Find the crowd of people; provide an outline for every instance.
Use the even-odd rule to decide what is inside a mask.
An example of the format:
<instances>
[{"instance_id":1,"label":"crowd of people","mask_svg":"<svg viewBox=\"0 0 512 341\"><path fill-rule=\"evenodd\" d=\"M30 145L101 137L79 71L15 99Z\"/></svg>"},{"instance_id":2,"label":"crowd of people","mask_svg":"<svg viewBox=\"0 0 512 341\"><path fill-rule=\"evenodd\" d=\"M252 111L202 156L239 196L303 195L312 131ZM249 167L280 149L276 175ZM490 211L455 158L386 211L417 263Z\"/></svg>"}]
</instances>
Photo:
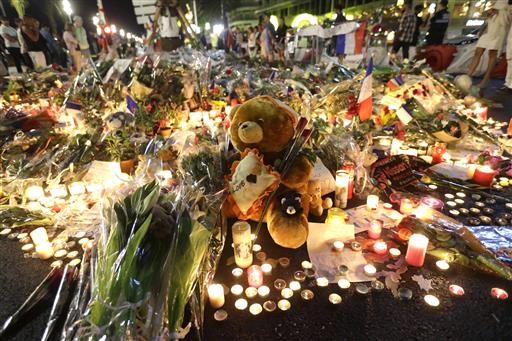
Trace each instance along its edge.
<instances>
[{"instance_id":1,"label":"crowd of people","mask_svg":"<svg viewBox=\"0 0 512 341\"><path fill-rule=\"evenodd\" d=\"M74 15L73 22L66 23L62 35L54 34L47 25L40 27L39 21L27 16L22 19L16 19L14 24L6 17L0 18L0 70L0 74L6 74L11 61L18 73L39 68L43 68L49 65L59 65L73 74L79 72L83 65L87 64L92 57L96 59L126 57L135 56L136 52L135 41L126 39L115 33L99 35L95 32L89 32L85 29L82 18Z\"/></svg>"}]
</instances>

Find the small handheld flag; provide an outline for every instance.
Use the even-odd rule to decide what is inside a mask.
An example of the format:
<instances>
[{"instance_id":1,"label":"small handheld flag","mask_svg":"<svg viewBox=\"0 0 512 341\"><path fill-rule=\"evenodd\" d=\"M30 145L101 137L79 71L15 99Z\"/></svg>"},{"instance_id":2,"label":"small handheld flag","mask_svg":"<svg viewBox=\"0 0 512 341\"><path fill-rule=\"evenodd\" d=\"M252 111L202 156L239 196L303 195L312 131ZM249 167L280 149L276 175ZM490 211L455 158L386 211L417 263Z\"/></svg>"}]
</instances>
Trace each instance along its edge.
<instances>
[{"instance_id":1,"label":"small handheld flag","mask_svg":"<svg viewBox=\"0 0 512 341\"><path fill-rule=\"evenodd\" d=\"M138 107L136 103L131 96L127 95L126 97L127 109L132 113L136 112L138 109Z\"/></svg>"},{"instance_id":2,"label":"small handheld flag","mask_svg":"<svg viewBox=\"0 0 512 341\"><path fill-rule=\"evenodd\" d=\"M359 96L357 103L358 103L358 111L360 120L364 121L371 118L372 114L372 105L373 79L372 75L373 67L373 58L371 58L369 62L364 80L363 80Z\"/></svg>"}]
</instances>

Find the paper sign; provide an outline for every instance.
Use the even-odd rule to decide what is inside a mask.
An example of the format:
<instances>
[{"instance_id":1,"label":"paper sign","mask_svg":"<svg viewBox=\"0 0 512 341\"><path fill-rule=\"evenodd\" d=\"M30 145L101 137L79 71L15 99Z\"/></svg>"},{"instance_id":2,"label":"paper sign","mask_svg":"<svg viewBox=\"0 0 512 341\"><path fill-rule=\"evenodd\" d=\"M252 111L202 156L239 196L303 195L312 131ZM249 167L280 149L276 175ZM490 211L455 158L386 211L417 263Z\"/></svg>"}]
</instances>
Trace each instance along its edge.
<instances>
[{"instance_id":1,"label":"paper sign","mask_svg":"<svg viewBox=\"0 0 512 341\"><path fill-rule=\"evenodd\" d=\"M316 275L320 277L326 277L330 283L335 283L340 278L337 278L338 268L339 265L345 265L350 269L346 277L349 281L354 282L370 281L372 279L365 276L363 268L367 263L361 252L357 252L353 251L349 248L345 248L342 252L334 252L332 249L332 243L337 240L343 241L347 236L346 229L343 228L344 225L330 225L318 223L309 223L309 232L307 242L307 247L310 260L316 266Z\"/></svg>"},{"instance_id":2,"label":"paper sign","mask_svg":"<svg viewBox=\"0 0 512 341\"><path fill-rule=\"evenodd\" d=\"M100 161L94 160L82 180L85 182L103 184L107 184L111 185L120 183L120 177L121 173L120 164L117 162L110 162Z\"/></svg>"},{"instance_id":3,"label":"paper sign","mask_svg":"<svg viewBox=\"0 0 512 341\"><path fill-rule=\"evenodd\" d=\"M107 83L112 77L115 72L117 76L113 78L114 80L118 79L121 74L129 67L132 61L132 59L117 59L112 66L108 71L103 80L103 83Z\"/></svg>"},{"instance_id":4,"label":"paper sign","mask_svg":"<svg viewBox=\"0 0 512 341\"><path fill-rule=\"evenodd\" d=\"M383 228L393 228L404 216L394 209L385 209L381 203L377 210L367 211L366 205L364 205L354 208L346 210L345 212L347 215L349 222L355 226L355 234L357 234L368 230L368 226L372 220L381 220L383 223Z\"/></svg>"},{"instance_id":5,"label":"paper sign","mask_svg":"<svg viewBox=\"0 0 512 341\"><path fill-rule=\"evenodd\" d=\"M456 165L445 163L440 163L428 168L431 170L442 175L452 178L456 178L462 180L469 180L470 178L468 175L468 166L464 165Z\"/></svg>"},{"instance_id":6,"label":"paper sign","mask_svg":"<svg viewBox=\"0 0 512 341\"><path fill-rule=\"evenodd\" d=\"M403 105L403 101L401 99L388 95L386 95L382 97L381 102L380 100L381 105L384 105L394 110L399 108Z\"/></svg>"}]
</instances>

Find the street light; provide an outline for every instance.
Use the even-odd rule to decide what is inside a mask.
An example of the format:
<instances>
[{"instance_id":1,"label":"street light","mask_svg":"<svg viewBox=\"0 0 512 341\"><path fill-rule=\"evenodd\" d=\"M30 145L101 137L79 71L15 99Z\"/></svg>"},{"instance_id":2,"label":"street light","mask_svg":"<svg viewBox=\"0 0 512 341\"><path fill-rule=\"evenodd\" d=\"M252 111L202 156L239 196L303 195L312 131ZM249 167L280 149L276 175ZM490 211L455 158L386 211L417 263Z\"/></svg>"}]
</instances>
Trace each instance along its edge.
<instances>
[{"instance_id":1,"label":"street light","mask_svg":"<svg viewBox=\"0 0 512 341\"><path fill-rule=\"evenodd\" d=\"M132 35L129 31L126 36L128 40L131 40L132 39Z\"/></svg>"},{"instance_id":2,"label":"street light","mask_svg":"<svg viewBox=\"0 0 512 341\"><path fill-rule=\"evenodd\" d=\"M98 26L99 25L99 21L100 21L99 17L95 15L95 16L92 17L92 21L95 26Z\"/></svg>"},{"instance_id":3,"label":"street light","mask_svg":"<svg viewBox=\"0 0 512 341\"><path fill-rule=\"evenodd\" d=\"M125 37L126 33L124 29L120 29L119 32L120 35L123 39Z\"/></svg>"},{"instance_id":4,"label":"street light","mask_svg":"<svg viewBox=\"0 0 512 341\"><path fill-rule=\"evenodd\" d=\"M111 32L114 34L118 31L117 30L116 25L112 24L110 27Z\"/></svg>"},{"instance_id":5,"label":"street light","mask_svg":"<svg viewBox=\"0 0 512 341\"><path fill-rule=\"evenodd\" d=\"M211 28L211 26L209 22L206 22L204 26L205 31L209 31Z\"/></svg>"},{"instance_id":6,"label":"street light","mask_svg":"<svg viewBox=\"0 0 512 341\"><path fill-rule=\"evenodd\" d=\"M62 6L64 11L68 16L71 23L72 21L71 16L73 13L73 11L70 3L69 0L62 0Z\"/></svg>"}]
</instances>

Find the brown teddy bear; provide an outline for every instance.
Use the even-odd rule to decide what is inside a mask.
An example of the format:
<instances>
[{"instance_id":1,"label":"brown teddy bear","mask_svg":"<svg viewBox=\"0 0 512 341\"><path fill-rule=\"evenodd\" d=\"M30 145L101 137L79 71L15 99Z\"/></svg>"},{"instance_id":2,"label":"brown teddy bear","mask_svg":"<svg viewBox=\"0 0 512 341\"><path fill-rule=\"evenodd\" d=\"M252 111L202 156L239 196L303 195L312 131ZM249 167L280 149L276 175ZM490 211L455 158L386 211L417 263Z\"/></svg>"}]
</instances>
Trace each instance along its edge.
<instances>
[{"instance_id":1,"label":"brown teddy bear","mask_svg":"<svg viewBox=\"0 0 512 341\"><path fill-rule=\"evenodd\" d=\"M277 189L266 215L267 227L272 238L280 246L291 248L298 248L306 241L308 233L308 225L307 216L310 197L308 193L308 182L312 173L313 166L307 158L301 155L297 156L286 174L280 174L276 172L276 166L281 162L289 148L289 144L295 135L295 130L299 117L294 111L283 103L268 96L260 96L234 107L230 113L231 122L230 131L231 140L234 147L241 152L241 160L234 163L231 168L231 174L228 178L230 194L224 206L224 212L229 216L236 217L243 220L250 219L258 221L270 194Z\"/></svg>"}]
</instances>

